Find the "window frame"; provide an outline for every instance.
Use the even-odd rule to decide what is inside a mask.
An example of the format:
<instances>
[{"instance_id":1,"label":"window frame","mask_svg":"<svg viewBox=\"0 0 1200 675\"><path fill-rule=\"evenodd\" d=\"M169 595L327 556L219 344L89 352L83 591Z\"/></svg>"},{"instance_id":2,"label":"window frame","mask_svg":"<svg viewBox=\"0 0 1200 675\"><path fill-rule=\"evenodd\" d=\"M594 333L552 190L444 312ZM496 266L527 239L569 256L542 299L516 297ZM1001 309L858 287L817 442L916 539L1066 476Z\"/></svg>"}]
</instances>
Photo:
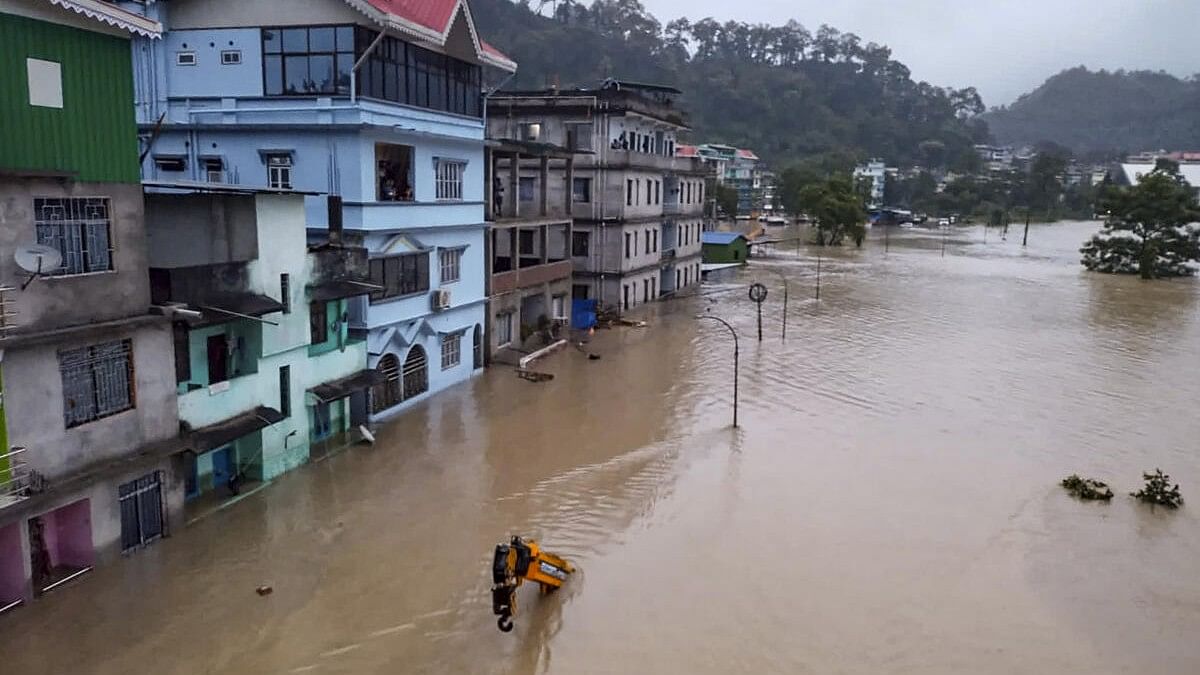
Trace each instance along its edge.
<instances>
[{"instance_id":1,"label":"window frame","mask_svg":"<svg viewBox=\"0 0 1200 675\"><path fill-rule=\"evenodd\" d=\"M115 262L116 248L113 238L111 210L111 200L107 197L33 197L33 219L35 238L37 243L57 248L62 256L62 265L59 269L43 271L43 276L59 278L110 272L116 271ZM47 210L53 208L62 209L61 217L47 217ZM71 250L74 244L78 244L78 250Z\"/></svg>"},{"instance_id":2,"label":"window frame","mask_svg":"<svg viewBox=\"0 0 1200 675\"><path fill-rule=\"evenodd\" d=\"M329 340L330 336L328 317L328 301L311 301L309 304L309 321L310 345L320 345L325 343Z\"/></svg>"},{"instance_id":3,"label":"window frame","mask_svg":"<svg viewBox=\"0 0 1200 675\"><path fill-rule=\"evenodd\" d=\"M464 160L438 157L434 159L435 167L435 197L438 201L447 202L461 202L464 198L464 182L465 172L468 162Z\"/></svg>"},{"instance_id":4,"label":"window frame","mask_svg":"<svg viewBox=\"0 0 1200 675\"><path fill-rule=\"evenodd\" d=\"M58 364L62 387L63 420L66 429L70 429L113 416L136 408L136 376L132 338L125 338L57 351ZM112 388L113 382L120 384L121 375L124 379L124 402L103 409L100 401L101 387L109 387L108 393L115 395L118 391ZM72 394L89 395L91 412L85 417L71 414L79 407L68 398ZM97 370L107 362L112 367L121 368L102 375L111 379L106 383L99 383ZM85 377L88 381L87 391L76 389L74 385L80 385ZM98 354L103 349L113 350L112 354ZM72 383L67 380L72 373L76 380Z\"/></svg>"},{"instance_id":5,"label":"window frame","mask_svg":"<svg viewBox=\"0 0 1200 675\"><path fill-rule=\"evenodd\" d=\"M266 153L265 159L267 170L268 187L272 189L287 190L293 189L292 173L294 166L294 159L291 153ZM276 171L280 173L277 181ZM286 181L281 179L286 175Z\"/></svg>"},{"instance_id":6,"label":"window frame","mask_svg":"<svg viewBox=\"0 0 1200 675\"><path fill-rule=\"evenodd\" d=\"M443 371L451 369L461 364L461 348L462 334L457 332L443 335L440 342L441 346L441 368Z\"/></svg>"},{"instance_id":7,"label":"window frame","mask_svg":"<svg viewBox=\"0 0 1200 675\"><path fill-rule=\"evenodd\" d=\"M573 203L585 203L590 204L592 201L592 177L581 177L575 176L572 182L572 199ZM583 189L580 189L581 185Z\"/></svg>"},{"instance_id":8,"label":"window frame","mask_svg":"<svg viewBox=\"0 0 1200 675\"><path fill-rule=\"evenodd\" d=\"M461 263L463 255L465 251L465 247L454 247L450 248L442 248L438 250L439 277L440 283L444 285L456 283L461 280ZM447 273L452 270L452 274Z\"/></svg>"},{"instance_id":9,"label":"window frame","mask_svg":"<svg viewBox=\"0 0 1200 675\"><path fill-rule=\"evenodd\" d=\"M263 95L268 98L338 96L350 96L349 76L358 52L355 37L355 26L348 24L317 24L297 26L266 26L259 29L262 59L261 76ZM311 77L313 58L328 58L332 67L331 87L292 92L288 91L288 60L304 58L307 75ZM290 51L285 45L285 32L304 31L305 51ZM332 30L332 49L312 49L313 31ZM278 59L279 91L273 92L268 77L271 59ZM268 34L274 34L278 41L278 50L268 46L275 40L268 40ZM345 83L340 82L343 66L347 77ZM348 30L348 35L342 32Z\"/></svg>"},{"instance_id":10,"label":"window frame","mask_svg":"<svg viewBox=\"0 0 1200 675\"><path fill-rule=\"evenodd\" d=\"M590 231L572 231L572 250L571 248L572 257L590 257ZM582 246L578 245L581 241ZM582 253L578 252L582 249Z\"/></svg>"},{"instance_id":11,"label":"window frame","mask_svg":"<svg viewBox=\"0 0 1200 675\"><path fill-rule=\"evenodd\" d=\"M496 340L498 348L508 347L512 344L513 338L513 322L514 312L503 312L495 315L496 325Z\"/></svg>"},{"instance_id":12,"label":"window frame","mask_svg":"<svg viewBox=\"0 0 1200 675\"><path fill-rule=\"evenodd\" d=\"M430 291L429 264L429 250L370 258L369 263L371 283L382 287L382 290L374 290L369 295L370 304L375 305L419 295ZM406 276L412 277L411 284L406 284ZM414 263L408 264L406 259L414 259ZM393 275L390 279L389 272Z\"/></svg>"}]
</instances>

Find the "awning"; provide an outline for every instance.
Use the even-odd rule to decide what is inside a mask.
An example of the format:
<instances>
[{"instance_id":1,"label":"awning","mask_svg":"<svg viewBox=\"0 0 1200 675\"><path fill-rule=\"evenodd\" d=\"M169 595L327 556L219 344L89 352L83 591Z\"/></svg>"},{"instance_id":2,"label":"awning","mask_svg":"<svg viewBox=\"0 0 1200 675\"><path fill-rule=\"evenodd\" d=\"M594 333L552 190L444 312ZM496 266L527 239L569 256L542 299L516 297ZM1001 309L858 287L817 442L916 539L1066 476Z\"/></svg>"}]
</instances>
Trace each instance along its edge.
<instances>
[{"instance_id":1,"label":"awning","mask_svg":"<svg viewBox=\"0 0 1200 675\"><path fill-rule=\"evenodd\" d=\"M260 317L266 314L283 311L284 307L282 303L266 295L249 293L209 296L203 300L188 303L202 311L203 315L192 327L201 327L230 322L240 317Z\"/></svg>"},{"instance_id":2,"label":"awning","mask_svg":"<svg viewBox=\"0 0 1200 675\"><path fill-rule=\"evenodd\" d=\"M307 289L309 294L310 302L324 302L357 296L366 295L376 290L382 290L382 287L372 283L369 279L344 279L328 281L318 284L309 285Z\"/></svg>"},{"instance_id":3,"label":"awning","mask_svg":"<svg viewBox=\"0 0 1200 675\"><path fill-rule=\"evenodd\" d=\"M347 397L354 393L385 382L386 378L382 373L374 369L365 369L352 375L318 385L307 390L323 403L327 403Z\"/></svg>"},{"instance_id":4,"label":"awning","mask_svg":"<svg viewBox=\"0 0 1200 675\"><path fill-rule=\"evenodd\" d=\"M279 411L263 405L255 409L219 423L194 430L187 439L186 446L197 453L201 453L221 447L247 435L283 420L285 416Z\"/></svg>"}]
</instances>

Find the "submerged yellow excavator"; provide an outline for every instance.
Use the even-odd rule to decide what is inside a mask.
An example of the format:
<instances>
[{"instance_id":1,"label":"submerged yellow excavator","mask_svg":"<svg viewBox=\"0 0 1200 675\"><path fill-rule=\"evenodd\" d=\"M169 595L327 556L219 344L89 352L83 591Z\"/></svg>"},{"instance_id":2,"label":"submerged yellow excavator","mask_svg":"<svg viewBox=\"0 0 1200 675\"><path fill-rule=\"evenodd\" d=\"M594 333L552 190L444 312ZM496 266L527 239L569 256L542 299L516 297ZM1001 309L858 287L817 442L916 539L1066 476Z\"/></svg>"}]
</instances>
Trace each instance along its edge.
<instances>
[{"instance_id":1,"label":"submerged yellow excavator","mask_svg":"<svg viewBox=\"0 0 1200 675\"><path fill-rule=\"evenodd\" d=\"M510 632L514 626L512 618L516 613L516 593L519 586L526 580L538 583L543 593L548 593L562 586L568 575L574 572L574 567L563 558L542 550L536 541L523 539L514 535L509 544L496 545L493 563L493 582L492 593L493 611L498 617L497 625L502 632Z\"/></svg>"}]
</instances>

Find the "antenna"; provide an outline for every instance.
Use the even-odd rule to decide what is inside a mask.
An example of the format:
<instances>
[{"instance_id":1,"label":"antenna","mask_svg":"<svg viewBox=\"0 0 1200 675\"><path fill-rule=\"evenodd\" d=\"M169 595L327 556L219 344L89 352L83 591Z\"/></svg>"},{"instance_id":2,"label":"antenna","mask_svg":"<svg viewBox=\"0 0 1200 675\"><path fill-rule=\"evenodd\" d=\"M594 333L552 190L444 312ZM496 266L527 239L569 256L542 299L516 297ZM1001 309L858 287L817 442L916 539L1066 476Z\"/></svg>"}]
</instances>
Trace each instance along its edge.
<instances>
[{"instance_id":1,"label":"antenna","mask_svg":"<svg viewBox=\"0 0 1200 675\"><path fill-rule=\"evenodd\" d=\"M39 244L18 246L14 253L14 260L19 267L32 275L19 287L23 292L34 280L45 273L55 271L62 267L62 256L59 250L53 247Z\"/></svg>"}]
</instances>

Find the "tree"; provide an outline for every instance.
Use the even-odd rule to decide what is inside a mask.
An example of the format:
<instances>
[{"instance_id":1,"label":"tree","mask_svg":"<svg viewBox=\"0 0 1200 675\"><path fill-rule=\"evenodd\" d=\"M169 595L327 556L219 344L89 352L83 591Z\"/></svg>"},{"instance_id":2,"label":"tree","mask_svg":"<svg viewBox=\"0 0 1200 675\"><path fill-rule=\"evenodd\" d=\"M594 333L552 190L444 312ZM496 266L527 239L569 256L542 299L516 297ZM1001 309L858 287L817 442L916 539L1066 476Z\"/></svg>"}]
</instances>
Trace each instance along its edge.
<instances>
[{"instance_id":1,"label":"tree","mask_svg":"<svg viewBox=\"0 0 1200 675\"><path fill-rule=\"evenodd\" d=\"M799 195L799 201L803 208L817 223L817 244L835 246L841 245L845 236L849 235L860 245L865 234L863 198L858 192L850 174L840 174L808 185L802 188Z\"/></svg>"},{"instance_id":2,"label":"tree","mask_svg":"<svg viewBox=\"0 0 1200 675\"><path fill-rule=\"evenodd\" d=\"M1176 167L1167 166L1158 168L1139 179L1137 186L1105 189L1100 205L1110 213L1102 231L1086 243L1081 249L1083 266L1089 270L1108 273L1138 273L1144 280L1157 277L1188 276L1194 274L1200 261L1200 229L1194 222L1200 218L1194 190L1180 175Z\"/></svg>"},{"instance_id":3,"label":"tree","mask_svg":"<svg viewBox=\"0 0 1200 675\"><path fill-rule=\"evenodd\" d=\"M731 217L735 217L738 213L738 194L737 189L729 185L719 184L709 191L714 195L718 207L720 211Z\"/></svg>"}]
</instances>

